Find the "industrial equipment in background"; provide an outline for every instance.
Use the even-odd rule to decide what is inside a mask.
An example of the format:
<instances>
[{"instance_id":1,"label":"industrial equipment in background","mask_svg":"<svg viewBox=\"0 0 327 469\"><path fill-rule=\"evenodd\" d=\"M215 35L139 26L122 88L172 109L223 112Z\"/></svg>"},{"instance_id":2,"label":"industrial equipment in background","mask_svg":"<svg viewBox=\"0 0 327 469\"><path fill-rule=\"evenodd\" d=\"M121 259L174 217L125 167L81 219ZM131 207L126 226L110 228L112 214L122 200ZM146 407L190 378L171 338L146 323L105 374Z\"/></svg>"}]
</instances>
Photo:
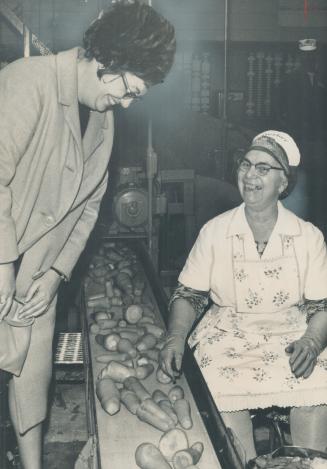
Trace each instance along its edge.
<instances>
[{"instance_id":1,"label":"industrial equipment in background","mask_svg":"<svg viewBox=\"0 0 327 469\"><path fill-rule=\"evenodd\" d=\"M194 170L163 170L157 171L156 164L150 163L145 170L140 166L118 168L116 182L112 193L109 197L108 211L102 217L102 224L106 237L113 238L143 239L147 242L148 250L157 271L167 277L176 276L179 266L175 264L178 258L184 259L194 240L195 232L194 181ZM151 178L151 182L149 190L149 178Z\"/></svg>"}]
</instances>

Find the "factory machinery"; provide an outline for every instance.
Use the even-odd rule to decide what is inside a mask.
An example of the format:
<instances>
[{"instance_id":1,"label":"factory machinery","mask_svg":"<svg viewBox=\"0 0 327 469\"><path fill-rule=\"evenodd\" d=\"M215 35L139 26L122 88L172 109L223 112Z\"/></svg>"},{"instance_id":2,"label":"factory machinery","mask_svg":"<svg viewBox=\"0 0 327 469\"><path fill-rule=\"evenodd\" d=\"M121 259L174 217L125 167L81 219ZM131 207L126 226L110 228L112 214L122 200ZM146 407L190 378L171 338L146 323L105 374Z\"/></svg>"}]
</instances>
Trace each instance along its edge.
<instances>
[{"instance_id":1,"label":"factory machinery","mask_svg":"<svg viewBox=\"0 0 327 469\"><path fill-rule=\"evenodd\" d=\"M194 170L157 170L156 155L151 148L151 160L147 159L146 172L141 166L127 167L119 167L118 172L118 177L112 193L108 198L110 205L107 211L100 219L102 234L108 238L117 239L143 239L145 243L156 270L164 276L177 274L169 261L175 254L177 248L182 255L189 250L194 242L195 230L194 187ZM175 236L172 244L171 242L172 232Z\"/></svg>"}]
</instances>

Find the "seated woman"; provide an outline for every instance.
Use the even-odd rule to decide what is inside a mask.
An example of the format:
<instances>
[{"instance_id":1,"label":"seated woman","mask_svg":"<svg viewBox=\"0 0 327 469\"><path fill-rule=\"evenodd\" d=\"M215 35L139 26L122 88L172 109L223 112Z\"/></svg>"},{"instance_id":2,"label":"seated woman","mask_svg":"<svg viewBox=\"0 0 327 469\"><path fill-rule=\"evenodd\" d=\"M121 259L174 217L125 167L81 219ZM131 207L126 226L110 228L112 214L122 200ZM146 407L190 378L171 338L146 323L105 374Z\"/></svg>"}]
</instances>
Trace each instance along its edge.
<instances>
[{"instance_id":1,"label":"seated woman","mask_svg":"<svg viewBox=\"0 0 327 469\"><path fill-rule=\"evenodd\" d=\"M179 277L179 284L170 301L170 315L167 340L161 354L161 367L172 377L181 367L185 342L194 322L204 311L210 298L213 304L200 321L188 340L206 382L227 426L231 428L244 447L248 460L256 456L249 410L274 406L291 407L290 421L293 444L325 451L327 443L327 351L323 351L327 343L327 253L323 236L317 228L283 207L280 201L294 186L300 155L297 145L287 133L269 130L255 137L248 151L238 164L237 174L238 188L245 203L210 220L202 229Z\"/></svg>"}]
</instances>

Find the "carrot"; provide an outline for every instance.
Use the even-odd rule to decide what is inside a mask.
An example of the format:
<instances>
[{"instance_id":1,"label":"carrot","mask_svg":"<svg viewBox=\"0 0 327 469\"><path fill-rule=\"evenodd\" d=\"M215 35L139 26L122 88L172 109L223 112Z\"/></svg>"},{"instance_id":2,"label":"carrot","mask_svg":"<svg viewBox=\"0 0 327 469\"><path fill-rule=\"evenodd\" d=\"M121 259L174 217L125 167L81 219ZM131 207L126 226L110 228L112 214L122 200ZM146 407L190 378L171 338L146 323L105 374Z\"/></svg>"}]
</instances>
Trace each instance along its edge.
<instances>
[{"instance_id":1,"label":"carrot","mask_svg":"<svg viewBox=\"0 0 327 469\"><path fill-rule=\"evenodd\" d=\"M122 260L122 256L114 250L111 249L106 252L106 257L109 261L116 262L120 262Z\"/></svg>"},{"instance_id":2,"label":"carrot","mask_svg":"<svg viewBox=\"0 0 327 469\"><path fill-rule=\"evenodd\" d=\"M117 413L120 409L120 393L115 384L113 380L109 378L105 378L97 381L96 386L96 393L102 407L109 415L113 415Z\"/></svg>"},{"instance_id":3,"label":"carrot","mask_svg":"<svg viewBox=\"0 0 327 469\"><path fill-rule=\"evenodd\" d=\"M176 426L178 423L178 418L169 400L161 400L158 404L161 409L169 416Z\"/></svg>"},{"instance_id":4,"label":"carrot","mask_svg":"<svg viewBox=\"0 0 327 469\"><path fill-rule=\"evenodd\" d=\"M161 452L167 461L172 461L175 453L182 450L188 449L189 445L188 440L186 433L182 430L177 428L174 428L167 432L162 435L159 441L159 448ZM192 464L192 457L191 462Z\"/></svg>"},{"instance_id":5,"label":"carrot","mask_svg":"<svg viewBox=\"0 0 327 469\"><path fill-rule=\"evenodd\" d=\"M116 297L120 297L122 296L122 292L119 288L115 287L113 288L114 296Z\"/></svg>"},{"instance_id":6,"label":"carrot","mask_svg":"<svg viewBox=\"0 0 327 469\"><path fill-rule=\"evenodd\" d=\"M139 320L139 324L153 324L154 326L155 321L153 317L148 316L144 316Z\"/></svg>"},{"instance_id":7,"label":"carrot","mask_svg":"<svg viewBox=\"0 0 327 469\"><path fill-rule=\"evenodd\" d=\"M116 277L116 283L119 289L120 288L125 294L129 295L133 295L133 287L130 275L129 275L125 272L119 271Z\"/></svg>"},{"instance_id":8,"label":"carrot","mask_svg":"<svg viewBox=\"0 0 327 469\"><path fill-rule=\"evenodd\" d=\"M155 346L157 342L157 340L154 335L150 334L145 334L136 345L137 350L140 352L142 352L146 350L153 349Z\"/></svg>"},{"instance_id":9,"label":"carrot","mask_svg":"<svg viewBox=\"0 0 327 469\"><path fill-rule=\"evenodd\" d=\"M120 298L122 297L115 296L111 298L111 304L115 306L121 306L123 303L122 299Z\"/></svg>"},{"instance_id":10,"label":"carrot","mask_svg":"<svg viewBox=\"0 0 327 469\"><path fill-rule=\"evenodd\" d=\"M186 399L178 399L173 403L173 407L177 415L178 419L180 423L183 428L188 430L188 429L192 428L193 424L191 416L190 404L189 403Z\"/></svg>"},{"instance_id":11,"label":"carrot","mask_svg":"<svg viewBox=\"0 0 327 469\"><path fill-rule=\"evenodd\" d=\"M98 326L99 324L100 329L111 329L117 325L117 320L109 319L100 319L98 320L97 321Z\"/></svg>"},{"instance_id":12,"label":"carrot","mask_svg":"<svg viewBox=\"0 0 327 469\"><path fill-rule=\"evenodd\" d=\"M129 259L122 259L118 264L117 268L120 270L124 268L125 267L129 267L131 264L131 260Z\"/></svg>"},{"instance_id":13,"label":"carrot","mask_svg":"<svg viewBox=\"0 0 327 469\"><path fill-rule=\"evenodd\" d=\"M169 384L172 380L172 378L165 373L160 367L161 366L158 366L156 374L157 381L161 383L162 384Z\"/></svg>"},{"instance_id":14,"label":"carrot","mask_svg":"<svg viewBox=\"0 0 327 469\"><path fill-rule=\"evenodd\" d=\"M135 459L137 466L143 469L171 469L171 467L160 452L160 451L156 446L151 443L143 443L137 447L135 454Z\"/></svg>"},{"instance_id":15,"label":"carrot","mask_svg":"<svg viewBox=\"0 0 327 469\"><path fill-rule=\"evenodd\" d=\"M184 390L178 385L176 385L172 387L169 392L168 395L169 398L172 403L179 399L183 399L184 397Z\"/></svg>"},{"instance_id":16,"label":"carrot","mask_svg":"<svg viewBox=\"0 0 327 469\"><path fill-rule=\"evenodd\" d=\"M176 452L173 456L172 460L173 466L174 469L182 469L189 468L190 465L193 465L193 462L191 454L186 450L181 450Z\"/></svg>"},{"instance_id":17,"label":"carrot","mask_svg":"<svg viewBox=\"0 0 327 469\"><path fill-rule=\"evenodd\" d=\"M112 352L109 352L96 356L96 361L100 363L108 363L111 361L117 361L122 362L126 360L127 360L128 356L126 353Z\"/></svg>"},{"instance_id":18,"label":"carrot","mask_svg":"<svg viewBox=\"0 0 327 469\"><path fill-rule=\"evenodd\" d=\"M98 334L100 331L100 326L95 322L93 323L91 323L89 327L89 330L91 334Z\"/></svg>"},{"instance_id":19,"label":"carrot","mask_svg":"<svg viewBox=\"0 0 327 469\"><path fill-rule=\"evenodd\" d=\"M141 401L143 401L146 399L151 398L150 394L147 390L140 382L136 377L132 376L131 377L127 377L127 378L124 382L124 384L125 388L136 393L136 394Z\"/></svg>"},{"instance_id":20,"label":"carrot","mask_svg":"<svg viewBox=\"0 0 327 469\"><path fill-rule=\"evenodd\" d=\"M104 335L103 344L104 348L109 351L117 351L117 347L120 340L121 340L119 335L115 333L113 333L105 336Z\"/></svg>"},{"instance_id":21,"label":"carrot","mask_svg":"<svg viewBox=\"0 0 327 469\"><path fill-rule=\"evenodd\" d=\"M108 328L109 329L102 329L99 324L95 323L92 323L90 326L90 333L95 334L106 335L110 334L113 330Z\"/></svg>"},{"instance_id":22,"label":"carrot","mask_svg":"<svg viewBox=\"0 0 327 469\"><path fill-rule=\"evenodd\" d=\"M159 350L155 348L149 350L143 351L141 356L153 361L157 363L158 363L159 357Z\"/></svg>"},{"instance_id":23,"label":"carrot","mask_svg":"<svg viewBox=\"0 0 327 469\"><path fill-rule=\"evenodd\" d=\"M128 307L129 306L133 304L134 304L134 297L132 295L128 295L126 294L122 297L123 305Z\"/></svg>"},{"instance_id":24,"label":"carrot","mask_svg":"<svg viewBox=\"0 0 327 469\"><path fill-rule=\"evenodd\" d=\"M132 269L128 266L126 266L124 267L120 269L119 268L120 273L126 273L130 278L131 280L133 277L133 273Z\"/></svg>"},{"instance_id":25,"label":"carrot","mask_svg":"<svg viewBox=\"0 0 327 469\"><path fill-rule=\"evenodd\" d=\"M192 456L193 462L194 465L198 463L202 455L204 450L204 446L202 442L199 441L192 444L188 451L189 451Z\"/></svg>"},{"instance_id":26,"label":"carrot","mask_svg":"<svg viewBox=\"0 0 327 469\"><path fill-rule=\"evenodd\" d=\"M117 351L122 353L126 353L129 354L131 350L135 350L135 349L129 339L125 338L120 338L120 339L117 345Z\"/></svg>"},{"instance_id":27,"label":"carrot","mask_svg":"<svg viewBox=\"0 0 327 469\"><path fill-rule=\"evenodd\" d=\"M95 266L92 270L92 274L96 277L104 277L107 272L107 268L103 265L98 265L100 266Z\"/></svg>"},{"instance_id":28,"label":"carrot","mask_svg":"<svg viewBox=\"0 0 327 469\"><path fill-rule=\"evenodd\" d=\"M100 307L104 308L108 308L110 307L110 303L108 298L106 297L102 297L100 298L88 299L87 302L87 306L90 308L96 308Z\"/></svg>"},{"instance_id":29,"label":"carrot","mask_svg":"<svg viewBox=\"0 0 327 469\"><path fill-rule=\"evenodd\" d=\"M113 287L113 283L112 279L105 281L106 296L109 298L112 298L114 295Z\"/></svg>"},{"instance_id":30,"label":"carrot","mask_svg":"<svg viewBox=\"0 0 327 469\"><path fill-rule=\"evenodd\" d=\"M162 391L158 389L156 389L152 394L152 398L154 401L154 402L158 403L163 400L168 400L168 396Z\"/></svg>"},{"instance_id":31,"label":"carrot","mask_svg":"<svg viewBox=\"0 0 327 469\"><path fill-rule=\"evenodd\" d=\"M151 398L143 400L137 410L136 414L139 419L144 422L149 424L162 431L167 431L175 426L173 422L166 413L162 411L158 405L154 403Z\"/></svg>"},{"instance_id":32,"label":"carrot","mask_svg":"<svg viewBox=\"0 0 327 469\"><path fill-rule=\"evenodd\" d=\"M144 357L145 356L141 356L137 358L136 361L137 366L148 365L150 363L148 358Z\"/></svg>"},{"instance_id":33,"label":"carrot","mask_svg":"<svg viewBox=\"0 0 327 469\"><path fill-rule=\"evenodd\" d=\"M128 378L131 377L135 376L135 370L120 363L115 361L110 361L106 367L100 372L99 378L103 378L108 377L112 378L115 382L122 383Z\"/></svg>"},{"instance_id":34,"label":"carrot","mask_svg":"<svg viewBox=\"0 0 327 469\"><path fill-rule=\"evenodd\" d=\"M143 310L143 315L148 317L152 317L154 320L156 316L153 310L149 305L145 304L141 304L141 306Z\"/></svg>"},{"instance_id":35,"label":"carrot","mask_svg":"<svg viewBox=\"0 0 327 469\"><path fill-rule=\"evenodd\" d=\"M109 264L107 266L109 269L106 274L104 278L103 279L105 285L105 281L111 280L115 277L117 273L117 269L114 268L114 266Z\"/></svg>"},{"instance_id":36,"label":"carrot","mask_svg":"<svg viewBox=\"0 0 327 469\"><path fill-rule=\"evenodd\" d=\"M165 332L162 328L153 324L147 323L142 323L142 327L144 327L148 333L152 334L153 335L158 339L164 336Z\"/></svg>"},{"instance_id":37,"label":"carrot","mask_svg":"<svg viewBox=\"0 0 327 469\"><path fill-rule=\"evenodd\" d=\"M145 364L147 365L142 365L135 368L135 372L136 378L140 379L141 380L145 379L149 376L151 375L154 370L154 366L151 364Z\"/></svg>"},{"instance_id":38,"label":"carrot","mask_svg":"<svg viewBox=\"0 0 327 469\"><path fill-rule=\"evenodd\" d=\"M136 324L141 318L143 314L143 312L142 308L138 305L133 304L129 306L128 307L125 312L124 315L125 320L130 324Z\"/></svg>"},{"instance_id":39,"label":"carrot","mask_svg":"<svg viewBox=\"0 0 327 469\"><path fill-rule=\"evenodd\" d=\"M97 311L93 313L92 316L94 320L94 321L98 322L97 321L105 319L112 319L110 313L109 313L105 311Z\"/></svg>"},{"instance_id":40,"label":"carrot","mask_svg":"<svg viewBox=\"0 0 327 469\"><path fill-rule=\"evenodd\" d=\"M135 372L134 361L130 358L129 358L124 362L123 363L124 365L128 367L133 368ZM136 376L136 373L133 375Z\"/></svg>"},{"instance_id":41,"label":"carrot","mask_svg":"<svg viewBox=\"0 0 327 469\"><path fill-rule=\"evenodd\" d=\"M140 336L144 335L146 331L145 330L145 329L146 328L129 325L125 327L115 327L113 330L113 331L118 333L125 332L130 331L128 332L133 332L139 335Z\"/></svg>"},{"instance_id":42,"label":"carrot","mask_svg":"<svg viewBox=\"0 0 327 469\"><path fill-rule=\"evenodd\" d=\"M136 274L133 279L133 283L134 289L133 291L135 296L141 296L145 288L145 282L141 277L141 276Z\"/></svg>"},{"instance_id":43,"label":"carrot","mask_svg":"<svg viewBox=\"0 0 327 469\"><path fill-rule=\"evenodd\" d=\"M127 330L123 331L122 330L119 334L121 338L126 339L127 339L134 345L140 338L140 336L135 332Z\"/></svg>"},{"instance_id":44,"label":"carrot","mask_svg":"<svg viewBox=\"0 0 327 469\"><path fill-rule=\"evenodd\" d=\"M132 414L136 415L137 408L139 407L140 403L140 401L136 394L132 391L131 391L124 388L121 391L121 401L125 406Z\"/></svg>"}]
</instances>

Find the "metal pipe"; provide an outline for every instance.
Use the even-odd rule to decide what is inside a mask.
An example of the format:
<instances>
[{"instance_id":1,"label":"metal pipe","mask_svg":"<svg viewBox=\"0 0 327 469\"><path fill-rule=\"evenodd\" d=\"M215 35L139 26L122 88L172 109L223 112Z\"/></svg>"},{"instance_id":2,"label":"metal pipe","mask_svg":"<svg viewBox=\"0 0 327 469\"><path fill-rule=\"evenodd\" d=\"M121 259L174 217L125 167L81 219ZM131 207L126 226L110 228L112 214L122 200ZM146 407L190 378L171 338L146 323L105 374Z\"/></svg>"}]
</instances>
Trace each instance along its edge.
<instances>
[{"instance_id":1,"label":"metal pipe","mask_svg":"<svg viewBox=\"0 0 327 469\"><path fill-rule=\"evenodd\" d=\"M223 95L223 113L222 118L223 122L222 131L222 150L221 154L222 162L222 179L226 179L227 160L227 156L226 152L227 148L227 141L228 139L227 134L228 130L227 126L228 112L228 82L229 74L228 76L229 54L229 0L225 0L224 23L224 81L223 86L224 90Z\"/></svg>"},{"instance_id":2,"label":"metal pipe","mask_svg":"<svg viewBox=\"0 0 327 469\"><path fill-rule=\"evenodd\" d=\"M223 119L227 120L227 113L228 93L228 55L229 49L228 51L229 29L229 0L225 0L224 23L224 90L223 113Z\"/></svg>"},{"instance_id":3,"label":"metal pipe","mask_svg":"<svg viewBox=\"0 0 327 469\"><path fill-rule=\"evenodd\" d=\"M24 52L24 57L29 57L30 55L30 44L31 36L29 28L24 24L23 27L23 34Z\"/></svg>"},{"instance_id":4,"label":"metal pipe","mask_svg":"<svg viewBox=\"0 0 327 469\"><path fill-rule=\"evenodd\" d=\"M148 141L147 150L146 167L146 171L148 186L148 247L148 251L151 256L152 254L152 247L153 215L153 179L157 171L157 156L153 149L152 142L152 120L150 116L148 123Z\"/></svg>"},{"instance_id":5,"label":"metal pipe","mask_svg":"<svg viewBox=\"0 0 327 469\"><path fill-rule=\"evenodd\" d=\"M148 192L148 251L151 258L153 253L152 239L153 223L153 179L156 172L157 161L157 157L153 150L152 141L152 120L150 115L148 123L148 137L147 160L147 170ZM148 0L148 5L152 8L152 0Z\"/></svg>"}]
</instances>

